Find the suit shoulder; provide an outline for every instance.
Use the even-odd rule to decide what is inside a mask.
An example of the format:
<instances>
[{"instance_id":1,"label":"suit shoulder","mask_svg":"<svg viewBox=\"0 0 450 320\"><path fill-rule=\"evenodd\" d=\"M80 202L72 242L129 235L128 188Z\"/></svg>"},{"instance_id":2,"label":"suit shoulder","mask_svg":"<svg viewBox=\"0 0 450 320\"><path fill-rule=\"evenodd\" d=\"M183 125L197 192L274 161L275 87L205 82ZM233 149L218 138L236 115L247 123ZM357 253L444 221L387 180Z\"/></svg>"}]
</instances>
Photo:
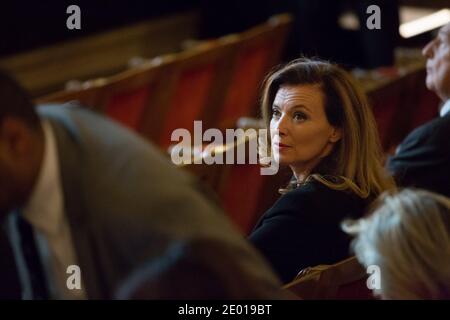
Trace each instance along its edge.
<instances>
[{"instance_id":1,"label":"suit shoulder","mask_svg":"<svg viewBox=\"0 0 450 320\"><path fill-rule=\"evenodd\" d=\"M96 115L96 113L81 105L75 101L59 104L54 103L42 104L35 106L36 110L39 115L45 118L55 118L59 120L66 118L70 118L80 116L92 116Z\"/></svg>"},{"instance_id":2,"label":"suit shoulder","mask_svg":"<svg viewBox=\"0 0 450 320\"><path fill-rule=\"evenodd\" d=\"M447 137L450 133L450 113L448 115L434 119L413 130L405 139L405 143L406 142L414 140L423 141L430 142L430 140L435 141L439 141L449 143L450 141Z\"/></svg>"}]
</instances>

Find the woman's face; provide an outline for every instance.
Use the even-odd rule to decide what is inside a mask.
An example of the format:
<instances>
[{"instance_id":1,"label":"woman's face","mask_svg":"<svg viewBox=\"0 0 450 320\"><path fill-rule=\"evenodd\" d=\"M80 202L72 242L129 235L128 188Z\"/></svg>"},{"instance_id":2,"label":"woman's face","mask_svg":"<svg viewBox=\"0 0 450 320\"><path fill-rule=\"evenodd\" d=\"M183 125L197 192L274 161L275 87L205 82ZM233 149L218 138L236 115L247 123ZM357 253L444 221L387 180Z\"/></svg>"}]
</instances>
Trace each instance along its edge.
<instances>
[{"instance_id":1,"label":"woman's face","mask_svg":"<svg viewBox=\"0 0 450 320\"><path fill-rule=\"evenodd\" d=\"M289 85L280 87L277 93L272 106L272 117L270 123L272 149L276 156L278 155L279 163L290 166L296 175L307 173L315 167L323 157L327 156L332 150L335 143L341 138L341 130L330 125L325 114L324 97L321 88L317 85Z\"/></svg>"}]
</instances>

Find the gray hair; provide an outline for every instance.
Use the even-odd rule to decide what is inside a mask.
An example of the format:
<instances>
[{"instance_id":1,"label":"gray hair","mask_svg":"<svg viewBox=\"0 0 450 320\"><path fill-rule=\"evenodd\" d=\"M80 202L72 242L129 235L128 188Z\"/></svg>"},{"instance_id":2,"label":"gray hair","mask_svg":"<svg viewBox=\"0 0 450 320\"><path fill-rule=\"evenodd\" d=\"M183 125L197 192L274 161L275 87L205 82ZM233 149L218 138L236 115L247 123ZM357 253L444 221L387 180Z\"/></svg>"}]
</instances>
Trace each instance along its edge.
<instances>
[{"instance_id":1,"label":"gray hair","mask_svg":"<svg viewBox=\"0 0 450 320\"><path fill-rule=\"evenodd\" d=\"M343 230L356 236L352 243L352 247L359 261L366 266L375 265L380 268L381 287L378 293L385 299L450 299L450 199L424 190L405 189L397 193L384 192L374 205L371 216L354 221L344 221Z\"/></svg>"}]
</instances>

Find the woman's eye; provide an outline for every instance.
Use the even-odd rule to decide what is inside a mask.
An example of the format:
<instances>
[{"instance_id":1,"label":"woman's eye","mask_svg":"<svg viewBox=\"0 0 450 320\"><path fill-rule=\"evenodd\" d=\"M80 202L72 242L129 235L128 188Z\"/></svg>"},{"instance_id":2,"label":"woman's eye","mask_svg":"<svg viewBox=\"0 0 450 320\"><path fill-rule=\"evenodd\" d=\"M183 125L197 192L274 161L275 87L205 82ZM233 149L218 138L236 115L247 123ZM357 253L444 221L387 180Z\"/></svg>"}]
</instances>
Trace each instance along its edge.
<instances>
[{"instance_id":1,"label":"woman's eye","mask_svg":"<svg viewBox=\"0 0 450 320\"><path fill-rule=\"evenodd\" d=\"M294 118L294 120L301 121L306 120L307 118L306 114L305 114L301 112L295 112L293 116Z\"/></svg>"},{"instance_id":2,"label":"woman's eye","mask_svg":"<svg viewBox=\"0 0 450 320\"><path fill-rule=\"evenodd\" d=\"M281 115L280 111L276 110L272 110L272 117L277 118L279 118Z\"/></svg>"}]
</instances>

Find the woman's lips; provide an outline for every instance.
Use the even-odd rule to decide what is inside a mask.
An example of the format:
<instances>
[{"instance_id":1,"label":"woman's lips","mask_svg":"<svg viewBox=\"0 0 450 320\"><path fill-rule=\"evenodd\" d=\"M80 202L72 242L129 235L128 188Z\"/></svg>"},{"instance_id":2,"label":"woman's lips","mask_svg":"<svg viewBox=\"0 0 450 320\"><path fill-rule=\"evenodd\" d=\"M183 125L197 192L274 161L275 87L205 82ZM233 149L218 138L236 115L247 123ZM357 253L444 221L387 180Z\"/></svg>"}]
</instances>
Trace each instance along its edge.
<instances>
[{"instance_id":1,"label":"woman's lips","mask_svg":"<svg viewBox=\"0 0 450 320\"><path fill-rule=\"evenodd\" d=\"M279 143L277 144L281 147L290 147L290 146L285 144Z\"/></svg>"},{"instance_id":2,"label":"woman's lips","mask_svg":"<svg viewBox=\"0 0 450 320\"><path fill-rule=\"evenodd\" d=\"M292 147L291 146L280 143L275 143L275 146L280 149L284 149Z\"/></svg>"}]
</instances>

